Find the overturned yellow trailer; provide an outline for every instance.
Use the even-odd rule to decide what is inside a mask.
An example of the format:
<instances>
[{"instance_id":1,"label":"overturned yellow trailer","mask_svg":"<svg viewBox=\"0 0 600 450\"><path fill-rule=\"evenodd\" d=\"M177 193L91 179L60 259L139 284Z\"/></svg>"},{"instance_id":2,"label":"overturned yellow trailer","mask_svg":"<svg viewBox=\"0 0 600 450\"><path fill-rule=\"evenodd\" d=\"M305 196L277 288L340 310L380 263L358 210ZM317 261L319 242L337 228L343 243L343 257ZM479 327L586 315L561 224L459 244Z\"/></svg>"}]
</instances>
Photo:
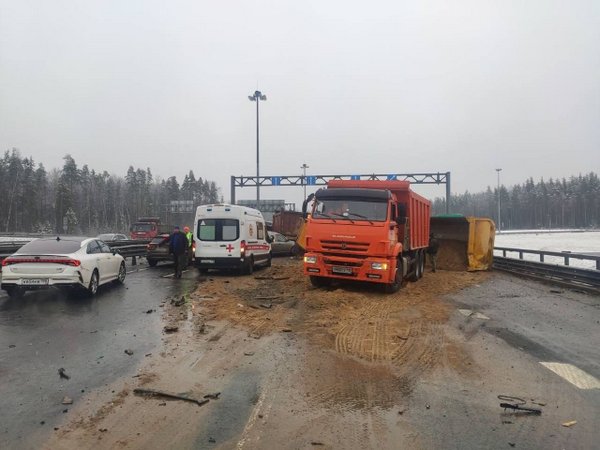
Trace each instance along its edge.
<instances>
[{"instance_id":1,"label":"overturned yellow trailer","mask_svg":"<svg viewBox=\"0 0 600 450\"><path fill-rule=\"evenodd\" d=\"M440 215L431 218L431 231L439 241L438 262L438 269L460 271L464 270L473 271L492 269L493 253L495 234L495 224L491 219L458 215Z\"/></svg>"}]
</instances>

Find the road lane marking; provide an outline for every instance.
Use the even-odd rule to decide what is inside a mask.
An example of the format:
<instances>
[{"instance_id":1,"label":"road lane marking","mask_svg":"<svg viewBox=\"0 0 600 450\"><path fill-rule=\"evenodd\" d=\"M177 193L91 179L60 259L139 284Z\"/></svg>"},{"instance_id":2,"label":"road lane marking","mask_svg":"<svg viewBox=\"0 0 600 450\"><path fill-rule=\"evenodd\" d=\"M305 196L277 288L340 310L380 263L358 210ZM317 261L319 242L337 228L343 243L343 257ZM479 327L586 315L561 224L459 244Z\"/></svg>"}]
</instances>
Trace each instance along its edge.
<instances>
[{"instance_id":1,"label":"road lane marking","mask_svg":"<svg viewBox=\"0 0 600 450\"><path fill-rule=\"evenodd\" d=\"M600 381L593 376L573 365L569 364L553 362L539 362L544 366L580 389L600 389Z\"/></svg>"},{"instance_id":2,"label":"road lane marking","mask_svg":"<svg viewBox=\"0 0 600 450\"><path fill-rule=\"evenodd\" d=\"M172 277L174 276L174 273L173 273L166 275L162 276L163 278ZM182 271L182 274L187 272L190 270L188 269Z\"/></svg>"},{"instance_id":3,"label":"road lane marking","mask_svg":"<svg viewBox=\"0 0 600 450\"><path fill-rule=\"evenodd\" d=\"M132 270L127 272L127 274L142 272L143 271L148 270L148 268L141 268L143 269Z\"/></svg>"},{"instance_id":4,"label":"road lane marking","mask_svg":"<svg viewBox=\"0 0 600 450\"><path fill-rule=\"evenodd\" d=\"M459 309L459 312L465 316L483 320L490 320L490 318L481 313L472 311L473 310L467 309Z\"/></svg>"}]
</instances>

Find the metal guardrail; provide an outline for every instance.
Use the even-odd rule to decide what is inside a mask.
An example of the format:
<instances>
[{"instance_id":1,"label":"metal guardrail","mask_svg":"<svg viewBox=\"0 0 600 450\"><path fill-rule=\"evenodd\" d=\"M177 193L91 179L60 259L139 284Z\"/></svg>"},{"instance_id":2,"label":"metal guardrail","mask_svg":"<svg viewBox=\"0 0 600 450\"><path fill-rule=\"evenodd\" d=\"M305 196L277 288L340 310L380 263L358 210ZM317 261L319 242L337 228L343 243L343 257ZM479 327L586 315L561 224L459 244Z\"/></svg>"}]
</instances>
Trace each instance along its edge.
<instances>
[{"instance_id":1,"label":"metal guardrail","mask_svg":"<svg viewBox=\"0 0 600 450\"><path fill-rule=\"evenodd\" d=\"M517 275L536 279L571 288L583 290L600 295L600 256L566 252L555 252L513 248L495 247L495 251L502 251L503 256L494 256L493 268ZM587 260L596 262L596 270L590 269L573 267L569 265L571 259ZM563 258L564 265L556 264L551 264L544 262L544 256L551 256ZM522 259L525 254L539 255L541 262ZM507 253L516 252L520 258L506 257Z\"/></svg>"},{"instance_id":2,"label":"metal guardrail","mask_svg":"<svg viewBox=\"0 0 600 450\"><path fill-rule=\"evenodd\" d=\"M572 259L595 261L596 266L596 270L600 270L600 256L577 253L566 251L560 252L535 250L518 248L496 247L493 249L497 251L502 251L502 256L507 259L507 253L517 253L520 260L523 260L524 255L527 254L539 255L539 262L544 263L545 261L545 256L550 256L562 258L565 266L569 266L571 258Z\"/></svg>"}]
</instances>

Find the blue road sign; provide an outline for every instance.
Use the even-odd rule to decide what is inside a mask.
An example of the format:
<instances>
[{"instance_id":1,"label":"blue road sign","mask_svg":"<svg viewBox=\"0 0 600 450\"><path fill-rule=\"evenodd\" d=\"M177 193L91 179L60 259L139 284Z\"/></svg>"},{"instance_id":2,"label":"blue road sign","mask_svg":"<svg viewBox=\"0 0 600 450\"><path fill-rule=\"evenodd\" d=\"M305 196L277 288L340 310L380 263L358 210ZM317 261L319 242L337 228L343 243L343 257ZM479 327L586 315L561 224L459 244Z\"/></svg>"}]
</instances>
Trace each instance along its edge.
<instances>
[{"instance_id":1,"label":"blue road sign","mask_svg":"<svg viewBox=\"0 0 600 450\"><path fill-rule=\"evenodd\" d=\"M306 184L309 185L315 185L316 183L316 177L314 176L307 176L306 179Z\"/></svg>"}]
</instances>

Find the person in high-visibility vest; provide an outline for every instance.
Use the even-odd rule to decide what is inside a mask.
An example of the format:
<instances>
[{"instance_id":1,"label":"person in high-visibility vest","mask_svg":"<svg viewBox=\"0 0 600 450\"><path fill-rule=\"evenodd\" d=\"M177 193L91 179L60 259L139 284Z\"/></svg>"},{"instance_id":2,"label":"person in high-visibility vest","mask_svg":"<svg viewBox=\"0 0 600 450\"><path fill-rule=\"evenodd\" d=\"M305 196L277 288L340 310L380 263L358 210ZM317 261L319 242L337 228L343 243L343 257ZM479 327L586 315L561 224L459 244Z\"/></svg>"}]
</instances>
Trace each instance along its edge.
<instances>
[{"instance_id":1,"label":"person in high-visibility vest","mask_svg":"<svg viewBox=\"0 0 600 450\"><path fill-rule=\"evenodd\" d=\"M184 228L184 232L187 238L188 242L188 246L191 247L193 242L193 234L188 226L185 226Z\"/></svg>"}]
</instances>

